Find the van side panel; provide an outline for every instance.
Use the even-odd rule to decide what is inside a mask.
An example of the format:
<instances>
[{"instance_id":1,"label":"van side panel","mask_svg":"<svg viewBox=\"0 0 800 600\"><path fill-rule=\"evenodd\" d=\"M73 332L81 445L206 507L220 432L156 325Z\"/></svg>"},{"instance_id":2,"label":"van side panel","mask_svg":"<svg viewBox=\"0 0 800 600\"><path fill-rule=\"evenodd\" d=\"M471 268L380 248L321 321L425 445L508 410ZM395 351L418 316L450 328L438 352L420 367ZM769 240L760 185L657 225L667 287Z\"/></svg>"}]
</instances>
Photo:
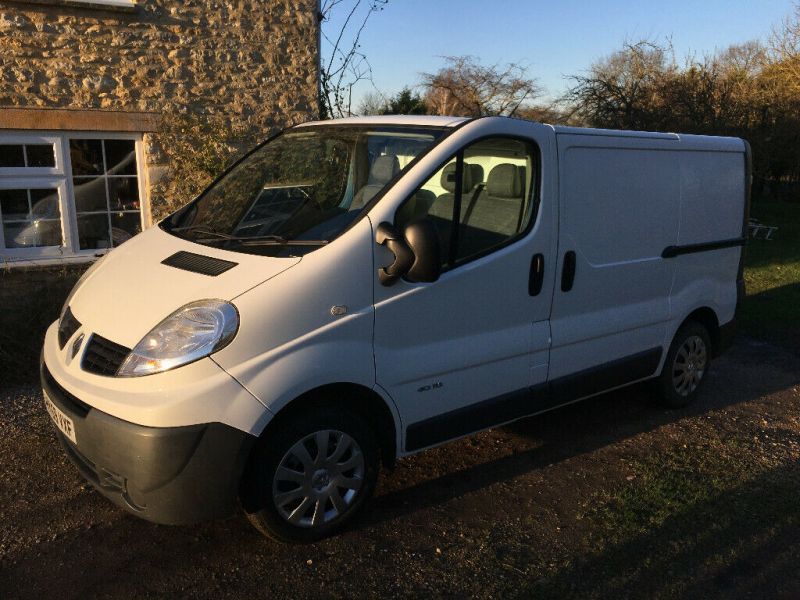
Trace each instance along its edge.
<instances>
[{"instance_id":1,"label":"van side panel","mask_svg":"<svg viewBox=\"0 0 800 600\"><path fill-rule=\"evenodd\" d=\"M682 152L680 161L682 188L681 193L681 219L678 240L679 246L731 239L740 237L742 233L742 222L745 196L742 153L701 151Z\"/></svg>"},{"instance_id":2,"label":"van side panel","mask_svg":"<svg viewBox=\"0 0 800 600\"><path fill-rule=\"evenodd\" d=\"M680 162L682 186L678 248L722 242L734 243L742 238L745 196L744 143L739 151L691 150L683 153ZM737 276L740 257L743 250L741 245L732 245L724 248L684 253L669 259L676 265L672 294L673 331L694 309L706 306L712 308L722 326L734 318L737 299Z\"/></svg>"},{"instance_id":3,"label":"van side panel","mask_svg":"<svg viewBox=\"0 0 800 600\"><path fill-rule=\"evenodd\" d=\"M671 137L664 139L560 134L558 138L561 189L559 212L559 278L563 277L564 257L569 250L576 254L574 284L565 292L557 283L552 312L552 340L550 381L606 363L662 348L670 319L669 294L673 279L674 263L661 258L664 248L677 243L681 189L680 156L677 140Z\"/></svg>"}]
</instances>

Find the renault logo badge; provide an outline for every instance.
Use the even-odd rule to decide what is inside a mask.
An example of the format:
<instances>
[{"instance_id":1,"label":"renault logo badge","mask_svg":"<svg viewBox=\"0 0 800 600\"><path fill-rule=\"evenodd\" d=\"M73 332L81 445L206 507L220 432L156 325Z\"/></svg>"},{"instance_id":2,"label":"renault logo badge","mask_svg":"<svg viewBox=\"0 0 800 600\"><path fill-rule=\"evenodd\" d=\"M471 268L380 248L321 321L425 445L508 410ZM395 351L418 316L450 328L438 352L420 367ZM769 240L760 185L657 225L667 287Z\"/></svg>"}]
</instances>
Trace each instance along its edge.
<instances>
[{"instance_id":1,"label":"renault logo badge","mask_svg":"<svg viewBox=\"0 0 800 600\"><path fill-rule=\"evenodd\" d=\"M80 334L73 344L71 350L71 354L70 359L74 359L78 353L82 345L84 338L84 334Z\"/></svg>"}]
</instances>

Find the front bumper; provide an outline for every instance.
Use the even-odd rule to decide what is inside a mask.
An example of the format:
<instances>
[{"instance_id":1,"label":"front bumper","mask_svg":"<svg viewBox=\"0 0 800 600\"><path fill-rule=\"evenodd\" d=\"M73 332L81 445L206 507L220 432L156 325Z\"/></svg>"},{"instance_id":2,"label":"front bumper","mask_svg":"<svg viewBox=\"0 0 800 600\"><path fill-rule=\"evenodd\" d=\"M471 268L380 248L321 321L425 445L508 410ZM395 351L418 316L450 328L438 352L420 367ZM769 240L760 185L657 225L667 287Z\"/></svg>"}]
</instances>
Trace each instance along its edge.
<instances>
[{"instance_id":1,"label":"front bumper","mask_svg":"<svg viewBox=\"0 0 800 600\"><path fill-rule=\"evenodd\" d=\"M150 427L133 424L90 407L58 384L42 360L40 370L42 387L54 404L71 418L74 424L77 446L56 429L57 436L68 456L82 475L99 491L118 506L144 519L163 524L187 524L228 515L236 508L239 483L247 458L256 438L231 426L215 423L178 427Z\"/></svg>"}]
</instances>

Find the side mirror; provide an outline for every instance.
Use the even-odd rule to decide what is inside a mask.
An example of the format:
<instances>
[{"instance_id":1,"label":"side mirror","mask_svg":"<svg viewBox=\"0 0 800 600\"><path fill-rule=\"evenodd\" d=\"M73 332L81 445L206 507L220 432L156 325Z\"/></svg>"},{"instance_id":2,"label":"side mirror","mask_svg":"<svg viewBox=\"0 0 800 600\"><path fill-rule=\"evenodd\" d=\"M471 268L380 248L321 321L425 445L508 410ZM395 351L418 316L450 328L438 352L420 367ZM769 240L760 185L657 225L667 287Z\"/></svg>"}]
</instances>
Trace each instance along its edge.
<instances>
[{"instance_id":1,"label":"side mirror","mask_svg":"<svg viewBox=\"0 0 800 600\"><path fill-rule=\"evenodd\" d=\"M376 234L376 243L386 246L395 256L395 261L389 266L379 269L379 281L386 286L391 286L403 277L412 282L433 282L437 281L441 272L441 252L438 234L434 225L425 218L409 224L402 233L394 226L385 222L378 226Z\"/></svg>"}]
</instances>

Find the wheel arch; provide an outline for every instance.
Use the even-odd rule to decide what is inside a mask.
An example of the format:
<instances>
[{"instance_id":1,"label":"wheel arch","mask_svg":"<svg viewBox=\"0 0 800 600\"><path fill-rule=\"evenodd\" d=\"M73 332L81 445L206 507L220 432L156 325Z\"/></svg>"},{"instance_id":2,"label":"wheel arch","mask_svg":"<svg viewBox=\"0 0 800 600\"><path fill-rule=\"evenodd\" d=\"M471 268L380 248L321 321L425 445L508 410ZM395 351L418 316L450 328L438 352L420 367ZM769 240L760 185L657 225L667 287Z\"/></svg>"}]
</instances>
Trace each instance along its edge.
<instances>
[{"instance_id":1,"label":"wheel arch","mask_svg":"<svg viewBox=\"0 0 800 600\"><path fill-rule=\"evenodd\" d=\"M683 321L678 329L684 326L687 322L692 321L697 322L706 328L711 339L712 349L712 356L717 356L721 349L721 344L720 325L718 317L715 311L711 308L707 306L703 306L692 311Z\"/></svg>"},{"instance_id":2,"label":"wheel arch","mask_svg":"<svg viewBox=\"0 0 800 600\"><path fill-rule=\"evenodd\" d=\"M303 412L310 411L320 407L337 407L352 411L366 420L374 430L381 452L381 462L388 468L393 467L397 457L397 443L400 426L397 417L390 407L390 400L386 399L374 390L359 384L347 382L322 385L305 392L283 406L266 425L260 434L260 438L266 436L288 418Z\"/></svg>"}]
</instances>

